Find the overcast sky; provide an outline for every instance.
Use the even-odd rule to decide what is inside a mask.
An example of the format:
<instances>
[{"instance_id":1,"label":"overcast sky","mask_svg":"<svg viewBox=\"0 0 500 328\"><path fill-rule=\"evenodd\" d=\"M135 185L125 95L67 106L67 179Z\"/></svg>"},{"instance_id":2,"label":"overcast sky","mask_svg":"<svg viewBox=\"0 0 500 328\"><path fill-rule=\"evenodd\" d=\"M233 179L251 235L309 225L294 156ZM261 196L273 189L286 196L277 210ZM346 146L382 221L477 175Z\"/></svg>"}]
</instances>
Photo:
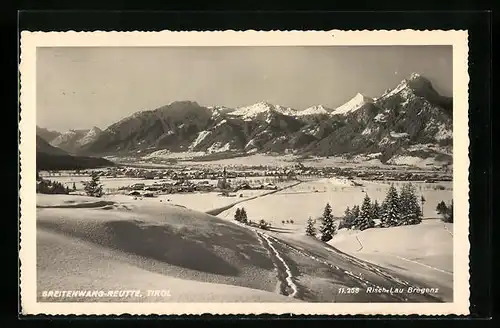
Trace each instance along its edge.
<instances>
[{"instance_id":1,"label":"overcast sky","mask_svg":"<svg viewBox=\"0 0 500 328\"><path fill-rule=\"evenodd\" d=\"M427 77L441 94L452 96L452 46L376 46L354 47L325 46L319 47L183 47L143 48L124 47L114 48L39 48L37 54L37 125L59 131L97 126L104 129L111 124L137 111L154 109L174 101L191 100L206 106L221 105L232 107L248 105L261 101L301 109L320 104L334 108L349 100L358 92L371 97L379 97L386 89L395 87L400 81L415 71Z\"/></svg>"}]
</instances>

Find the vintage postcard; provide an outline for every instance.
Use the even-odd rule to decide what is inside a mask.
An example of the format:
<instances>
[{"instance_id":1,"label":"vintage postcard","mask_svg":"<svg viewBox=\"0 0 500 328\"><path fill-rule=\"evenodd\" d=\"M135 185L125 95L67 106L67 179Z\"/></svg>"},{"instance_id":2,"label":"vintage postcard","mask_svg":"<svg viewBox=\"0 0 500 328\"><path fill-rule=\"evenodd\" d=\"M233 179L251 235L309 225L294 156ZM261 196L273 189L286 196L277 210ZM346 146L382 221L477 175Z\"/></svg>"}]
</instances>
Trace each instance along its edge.
<instances>
[{"instance_id":1,"label":"vintage postcard","mask_svg":"<svg viewBox=\"0 0 500 328\"><path fill-rule=\"evenodd\" d=\"M468 31L333 31L117 32L22 32L20 61L21 89L20 152L21 162L20 273L22 313L55 315L185 314L410 315L469 314L468 91Z\"/></svg>"}]
</instances>

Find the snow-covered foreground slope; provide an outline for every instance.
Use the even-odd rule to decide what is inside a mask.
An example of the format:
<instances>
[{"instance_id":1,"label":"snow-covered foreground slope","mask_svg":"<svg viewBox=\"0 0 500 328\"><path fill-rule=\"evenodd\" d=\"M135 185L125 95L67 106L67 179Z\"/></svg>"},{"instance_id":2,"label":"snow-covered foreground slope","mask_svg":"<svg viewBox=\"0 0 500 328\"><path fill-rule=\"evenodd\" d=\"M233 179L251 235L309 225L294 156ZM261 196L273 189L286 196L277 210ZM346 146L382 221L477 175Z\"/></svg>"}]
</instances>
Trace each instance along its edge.
<instances>
[{"instance_id":1,"label":"snow-covered foreground slope","mask_svg":"<svg viewBox=\"0 0 500 328\"><path fill-rule=\"evenodd\" d=\"M159 272L154 261L141 261L139 265L135 263L141 260L132 258L126 254L121 254L85 241L73 238L54 232L49 229L39 229L37 236L37 267L38 301L44 301L101 302L99 301L160 302L288 302L293 300L278 294L264 291L236 286L202 282L176 278ZM113 297L76 297L61 299L41 298L40 294L45 290L102 290L131 291L140 290L142 297L119 298ZM160 291L158 295L148 296L148 290Z\"/></svg>"},{"instance_id":2,"label":"snow-covered foreground slope","mask_svg":"<svg viewBox=\"0 0 500 328\"><path fill-rule=\"evenodd\" d=\"M274 267L266 249L262 247L257 236L253 232L208 215L183 208L162 203L154 204L148 201L120 204L104 199L98 200L81 196L69 196L39 195L37 206L52 206L52 208L38 208L37 219L38 238L37 243L38 293L44 290L107 289L169 289L171 296L160 301L288 301L289 299L275 292L278 281L274 272Z\"/></svg>"},{"instance_id":3,"label":"snow-covered foreground slope","mask_svg":"<svg viewBox=\"0 0 500 328\"><path fill-rule=\"evenodd\" d=\"M344 252L365 260L394 270L404 276L416 277L442 290L447 300L452 302L453 278L453 224L445 223L436 219L424 220L421 224L417 225L387 228L373 228L361 232L341 229L329 244Z\"/></svg>"},{"instance_id":4,"label":"snow-covered foreground slope","mask_svg":"<svg viewBox=\"0 0 500 328\"><path fill-rule=\"evenodd\" d=\"M411 278L404 279L393 270L387 269L355 259L317 240L260 230L236 224L234 220L226 220L153 199L121 201L106 196L100 199L69 195L37 195L37 280L39 301L44 290L141 290L140 301L203 302L282 302L291 301L352 302L440 302L440 295L413 293L393 294L368 292L369 288L433 287ZM168 296L147 298L147 289L169 290ZM117 301L115 298L80 299L80 301ZM342 293L341 288L357 288L357 294ZM130 297L119 301L139 301ZM76 301L67 297L64 301Z\"/></svg>"}]
</instances>

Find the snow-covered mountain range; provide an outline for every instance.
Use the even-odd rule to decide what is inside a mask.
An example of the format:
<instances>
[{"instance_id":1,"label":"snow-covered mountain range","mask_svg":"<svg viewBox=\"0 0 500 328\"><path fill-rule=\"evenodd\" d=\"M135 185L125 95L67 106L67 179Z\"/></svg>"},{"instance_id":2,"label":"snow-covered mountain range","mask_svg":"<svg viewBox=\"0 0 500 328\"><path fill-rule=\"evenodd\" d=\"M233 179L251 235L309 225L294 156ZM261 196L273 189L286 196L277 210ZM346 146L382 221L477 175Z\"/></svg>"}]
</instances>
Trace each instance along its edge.
<instances>
[{"instance_id":1,"label":"snow-covered mountain range","mask_svg":"<svg viewBox=\"0 0 500 328\"><path fill-rule=\"evenodd\" d=\"M69 131L47 141L69 152L97 155L142 155L157 152L195 152L202 153L227 152L247 153L264 152L327 156L341 155L346 156L365 155L383 161L396 161L398 157L411 156L422 158L431 157L450 162L452 157L452 99L438 94L428 79L415 73L376 99L358 93L344 104L334 109L318 104L302 110L299 110L263 101L248 106L233 108L221 106L205 107L191 101L179 101L153 110L138 112L113 124L103 131L96 128L84 131Z\"/></svg>"}]
</instances>

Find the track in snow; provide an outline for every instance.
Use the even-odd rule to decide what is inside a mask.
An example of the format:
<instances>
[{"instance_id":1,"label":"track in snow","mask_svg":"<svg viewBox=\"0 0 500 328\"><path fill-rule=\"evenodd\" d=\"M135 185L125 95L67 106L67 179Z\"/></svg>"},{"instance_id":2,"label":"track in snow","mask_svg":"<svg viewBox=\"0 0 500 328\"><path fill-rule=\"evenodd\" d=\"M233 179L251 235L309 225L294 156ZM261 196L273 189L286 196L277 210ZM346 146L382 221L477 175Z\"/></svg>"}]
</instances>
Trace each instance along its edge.
<instances>
[{"instance_id":1,"label":"track in snow","mask_svg":"<svg viewBox=\"0 0 500 328\"><path fill-rule=\"evenodd\" d=\"M290 268L286 262L275 247L269 237L265 234L255 231L258 236L262 242L263 246L268 250L274 263L278 273L278 278L280 282L280 293L287 296L292 297L296 297L298 292L298 287L294 282L294 278Z\"/></svg>"},{"instance_id":2,"label":"track in snow","mask_svg":"<svg viewBox=\"0 0 500 328\"><path fill-rule=\"evenodd\" d=\"M453 275L453 273L448 271L431 266L420 262L403 257L397 255L391 254L387 254L389 255L399 259L405 261L412 263L417 264L430 269L443 273L450 275Z\"/></svg>"}]
</instances>

